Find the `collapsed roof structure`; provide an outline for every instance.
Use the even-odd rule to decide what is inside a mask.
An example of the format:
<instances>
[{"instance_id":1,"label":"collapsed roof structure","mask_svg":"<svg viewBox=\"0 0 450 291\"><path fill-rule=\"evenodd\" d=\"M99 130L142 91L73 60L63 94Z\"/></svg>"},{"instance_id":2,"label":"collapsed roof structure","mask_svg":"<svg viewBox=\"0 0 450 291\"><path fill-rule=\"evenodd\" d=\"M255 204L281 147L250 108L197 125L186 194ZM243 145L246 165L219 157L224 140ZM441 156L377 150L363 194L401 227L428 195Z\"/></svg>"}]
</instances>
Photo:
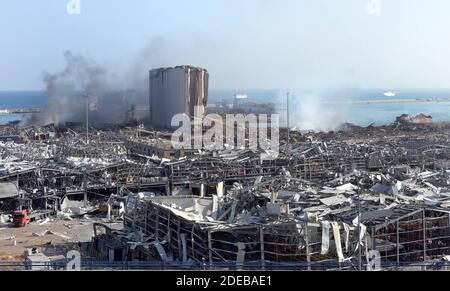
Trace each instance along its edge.
<instances>
[{"instance_id":1,"label":"collapsed roof structure","mask_svg":"<svg viewBox=\"0 0 450 291\"><path fill-rule=\"evenodd\" d=\"M336 133L294 133L292 145L282 147L280 157L271 161L261 161L257 153L248 150L193 153L184 158L163 162L173 196L136 198L129 204L124 223L127 232L140 234L143 242L158 243L164 252L157 256L161 261L194 262L253 264L264 267L268 264L291 264L297 268L311 269L358 268L365 266L375 250L386 267L399 267L406 263L430 261L447 257L450 246L449 172L448 163L450 155L447 130L433 129L429 136L416 137L423 129L390 126L385 128L359 127ZM181 192L172 191L182 186L189 187L189 191ZM389 135L389 139L376 137L379 133ZM199 192L193 191L194 185L199 185Z\"/></svg>"},{"instance_id":2,"label":"collapsed roof structure","mask_svg":"<svg viewBox=\"0 0 450 291\"><path fill-rule=\"evenodd\" d=\"M88 145L75 131L44 140L29 140L25 143L0 143L3 170L0 179L5 182L18 181L21 197L47 197L49 193L62 197L74 194L107 199L111 193L127 199L123 229L98 233L93 240L93 247L99 258L107 258L113 250L117 260L132 261L158 260L179 265L185 264L207 263L211 266L230 263L244 267L251 265L261 268L292 267L304 269L356 269L364 267L376 251L385 267L400 267L407 263L430 262L447 258L450 250L450 194L449 165L450 157L448 124L418 124L359 127L347 124L342 131L324 133L290 132L290 143L286 145L286 132L282 132L279 158L272 160L260 160L260 152L248 150L180 151L166 148L165 133L153 132L146 137L140 128L129 128L112 132L92 131Z\"/></svg>"}]
</instances>

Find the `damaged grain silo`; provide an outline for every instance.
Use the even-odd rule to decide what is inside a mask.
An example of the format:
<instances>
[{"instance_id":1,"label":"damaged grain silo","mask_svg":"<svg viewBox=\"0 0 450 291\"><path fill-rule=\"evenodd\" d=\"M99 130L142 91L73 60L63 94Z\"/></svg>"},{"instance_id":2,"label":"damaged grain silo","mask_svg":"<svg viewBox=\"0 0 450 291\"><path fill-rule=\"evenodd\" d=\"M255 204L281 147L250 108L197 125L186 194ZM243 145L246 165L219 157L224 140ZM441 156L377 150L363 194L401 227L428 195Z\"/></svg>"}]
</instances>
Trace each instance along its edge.
<instances>
[{"instance_id":1,"label":"damaged grain silo","mask_svg":"<svg viewBox=\"0 0 450 291\"><path fill-rule=\"evenodd\" d=\"M207 70L201 68L189 66L178 66L176 67L154 69L150 71L149 83L150 89L150 118L152 126L159 128L170 128L173 116L177 114L184 113L191 117L202 116L206 107L208 96L208 81L209 75ZM198 108L198 113L193 109Z\"/></svg>"}]
</instances>

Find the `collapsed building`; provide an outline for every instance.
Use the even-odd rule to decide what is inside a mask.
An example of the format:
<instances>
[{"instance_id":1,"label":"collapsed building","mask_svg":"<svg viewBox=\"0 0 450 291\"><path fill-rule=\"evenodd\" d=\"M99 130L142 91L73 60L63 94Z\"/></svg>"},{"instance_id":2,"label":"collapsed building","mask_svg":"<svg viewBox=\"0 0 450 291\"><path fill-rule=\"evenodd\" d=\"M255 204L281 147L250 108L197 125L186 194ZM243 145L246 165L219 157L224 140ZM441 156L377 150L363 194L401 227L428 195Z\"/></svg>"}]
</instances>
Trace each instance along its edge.
<instances>
[{"instance_id":1,"label":"collapsed building","mask_svg":"<svg viewBox=\"0 0 450 291\"><path fill-rule=\"evenodd\" d=\"M432 117L427 115L421 114L415 116L411 116L407 114L400 115L402 116L397 117L396 122L401 123L406 123L419 124L428 123L432 121Z\"/></svg>"},{"instance_id":2,"label":"collapsed building","mask_svg":"<svg viewBox=\"0 0 450 291\"><path fill-rule=\"evenodd\" d=\"M150 259L179 264L207 263L211 266L227 266L230 262L238 266L251 266L260 268L293 267L300 269L356 269L365 267L375 254L380 258L382 266L388 268L399 268L416 263L432 263L448 259L450 244L450 222L449 170L448 125L428 125L420 130L415 127L398 127L394 125L378 128L351 127L342 132L328 133L291 133L292 144L282 146L280 156L275 160L262 162L257 153L248 150L189 153L186 157L163 161L168 185L167 196L152 195L130 196L124 218L124 229L121 234L104 234L96 238L97 243L120 239L113 250L121 254L120 260L130 261Z\"/></svg>"},{"instance_id":3,"label":"collapsed building","mask_svg":"<svg viewBox=\"0 0 450 291\"><path fill-rule=\"evenodd\" d=\"M429 264L448 259L450 246L450 172L449 123L399 124L376 127L362 127L346 124L341 131L323 133L291 131L288 144L287 131L281 130L280 156L272 160L262 160L259 150L175 150L170 147L170 132L145 131L142 127L118 128L112 131L91 129L87 138L83 129L58 131L51 127L7 128L4 133L22 136L21 142L8 141L0 142L1 214L8 214L17 209L28 209L33 212L50 211L52 216L62 212L73 216L96 211L123 219L123 229L110 229L107 224L94 223L95 234L89 249L90 254L100 260L131 262L162 262L173 267L200 264L215 267L232 266L241 268L360 269L366 266L376 251L384 268L399 268L412 264ZM34 138L37 133L45 138Z\"/></svg>"}]
</instances>

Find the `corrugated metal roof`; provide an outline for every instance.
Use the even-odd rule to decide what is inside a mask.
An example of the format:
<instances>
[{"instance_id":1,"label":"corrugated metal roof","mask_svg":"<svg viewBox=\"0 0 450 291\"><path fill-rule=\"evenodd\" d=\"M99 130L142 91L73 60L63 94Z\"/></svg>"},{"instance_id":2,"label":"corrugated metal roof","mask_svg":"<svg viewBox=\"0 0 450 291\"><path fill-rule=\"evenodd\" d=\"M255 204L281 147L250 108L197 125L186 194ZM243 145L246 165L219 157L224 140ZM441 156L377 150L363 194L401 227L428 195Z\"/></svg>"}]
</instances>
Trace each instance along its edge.
<instances>
[{"instance_id":1,"label":"corrugated metal roof","mask_svg":"<svg viewBox=\"0 0 450 291\"><path fill-rule=\"evenodd\" d=\"M10 182L6 182L8 183L0 183L0 199L11 198L18 196L18 193L17 188L15 184Z\"/></svg>"}]
</instances>

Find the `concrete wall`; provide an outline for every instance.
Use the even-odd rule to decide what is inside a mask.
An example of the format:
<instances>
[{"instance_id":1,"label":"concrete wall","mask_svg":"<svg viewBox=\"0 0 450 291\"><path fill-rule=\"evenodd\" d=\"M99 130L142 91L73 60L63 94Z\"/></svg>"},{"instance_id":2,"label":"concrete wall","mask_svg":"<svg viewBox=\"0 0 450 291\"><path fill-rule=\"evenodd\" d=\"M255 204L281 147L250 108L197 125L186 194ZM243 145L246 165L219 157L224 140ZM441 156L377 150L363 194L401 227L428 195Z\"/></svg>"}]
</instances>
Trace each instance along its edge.
<instances>
[{"instance_id":1,"label":"concrete wall","mask_svg":"<svg viewBox=\"0 0 450 291\"><path fill-rule=\"evenodd\" d=\"M204 69L187 66L179 66L181 67L155 69L150 72L150 78L149 82L150 88L150 119L153 126L160 128L170 128L171 121L173 116L180 113L185 113L190 116L194 116L194 106L206 106L208 95L208 72ZM204 108L201 113L203 115Z\"/></svg>"}]
</instances>

